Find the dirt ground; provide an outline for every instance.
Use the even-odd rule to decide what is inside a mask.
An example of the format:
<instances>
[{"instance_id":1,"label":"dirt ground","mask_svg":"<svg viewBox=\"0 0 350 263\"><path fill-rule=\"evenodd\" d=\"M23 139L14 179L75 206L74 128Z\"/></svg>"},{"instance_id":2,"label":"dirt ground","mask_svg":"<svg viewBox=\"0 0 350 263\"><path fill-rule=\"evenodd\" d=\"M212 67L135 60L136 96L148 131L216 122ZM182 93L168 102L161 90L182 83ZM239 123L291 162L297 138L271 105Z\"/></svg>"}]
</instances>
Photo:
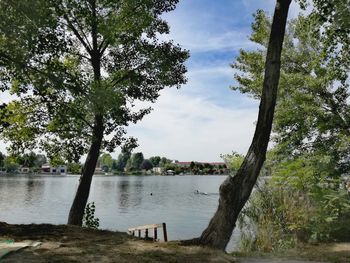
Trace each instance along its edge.
<instances>
[{"instance_id":1,"label":"dirt ground","mask_svg":"<svg viewBox=\"0 0 350 263\"><path fill-rule=\"evenodd\" d=\"M3 258L1 262L97 262L136 262L223 262L235 262L233 255L228 255L220 251L213 250L206 248L191 246L184 247L175 242L161 243L155 243L134 238L124 233L89 229L78 227L62 225L49 225L45 224L35 225L11 225L4 223L0 223L0 236L2 239L7 238L15 241L32 240L41 241L43 245L33 248L26 248L10 254Z\"/></svg>"},{"instance_id":2,"label":"dirt ground","mask_svg":"<svg viewBox=\"0 0 350 263\"><path fill-rule=\"evenodd\" d=\"M140 240L130 236L125 233L100 230L95 230L72 226L43 224L37 225L12 225L0 222L0 239L10 239L15 241L32 240L41 242L41 246L25 248L10 254L1 259L1 262L105 262L133 263L146 262L225 262L240 262L244 263L263 262L278 262L301 263L308 259L310 260L328 262L350 262L350 243L332 244L327 244L319 246L311 246L305 247L301 250L290 251L279 255L277 254L259 255L227 254L221 251L195 246L182 246L177 242L171 242L165 243Z\"/></svg>"}]
</instances>

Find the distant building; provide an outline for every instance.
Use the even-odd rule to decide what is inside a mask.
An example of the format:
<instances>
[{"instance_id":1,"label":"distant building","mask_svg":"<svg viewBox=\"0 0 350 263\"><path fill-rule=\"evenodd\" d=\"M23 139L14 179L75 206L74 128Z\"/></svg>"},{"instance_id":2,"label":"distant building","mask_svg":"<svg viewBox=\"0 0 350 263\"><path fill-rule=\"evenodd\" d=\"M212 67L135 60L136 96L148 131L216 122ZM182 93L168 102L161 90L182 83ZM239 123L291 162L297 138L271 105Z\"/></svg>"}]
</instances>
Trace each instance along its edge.
<instances>
[{"instance_id":1,"label":"distant building","mask_svg":"<svg viewBox=\"0 0 350 263\"><path fill-rule=\"evenodd\" d=\"M193 163L205 165L203 164L210 164L210 165L218 167L219 166L226 166L226 163L224 162L193 162ZM175 164L180 166L183 167L190 167L190 166L192 162L175 162Z\"/></svg>"},{"instance_id":2,"label":"distant building","mask_svg":"<svg viewBox=\"0 0 350 263\"><path fill-rule=\"evenodd\" d=\"M164 170L164 168L160 167L153 167L152 171L153 171L154 174L159 175L163 174Z\"/></svg>"},{"instance_id":3,"label":"distant building","mask_svg":"<svg viewBox=\"0 0 350 263\"><path fill-rule=\"evenodd\" d=\"M95 174L105 174L105 171L100 167L96 167L94 173Z\"/></svg>"},{"instance_id":4,"label":"distant building","mask_svg":"<svg viewBox=\"0 0 350 263\"><path fill-rule=\"evenodd\" d=\"M67 167L64 165L60 165L55 167L50 165L51 164L43 164L41 168L41 172L45 174L61 175L65 175L67 172Z\"/></svg>"},{"instance_id":5,"label":"distant building","mask_svg":"<svg viewBox=\"0 0 350 263\"><path fill-rule=\"evenodd\" d=\"M30 168L26 167L20 167L18 170L18 172L22 174L26 174L30 173Z\"/></svg>"}]
</instances>

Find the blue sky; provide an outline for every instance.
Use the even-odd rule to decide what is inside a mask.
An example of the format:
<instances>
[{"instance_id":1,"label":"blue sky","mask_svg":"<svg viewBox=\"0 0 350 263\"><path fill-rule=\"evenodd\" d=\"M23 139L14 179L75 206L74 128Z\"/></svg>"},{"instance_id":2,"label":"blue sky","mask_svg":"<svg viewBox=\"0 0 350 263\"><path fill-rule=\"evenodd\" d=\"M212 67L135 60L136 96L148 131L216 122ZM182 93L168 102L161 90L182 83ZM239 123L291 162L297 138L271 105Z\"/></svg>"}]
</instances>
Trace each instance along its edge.
<instances>
[{"instance_id":1,"label":"blue sky","mask_svg":"<svg viewBox=\"0 0 350 263\"><path fill-rule=\"evenodd\" d=\"M230 153L234 151L244 154L248 148L254 131L258 108L258 102L228 88L236 83L233 78L234 72L230 65L235 59L240 49L252 49L256 47L249 41L250 26L253 21L252 14L258 9L262 9L273 15L275 0L181 0L175 10L164 15L170 26L171 32L169 36L161 36L167 39L172 39L190 52L191 56L187 63L188 71L187 75L188 83L178 90L174 88L163 90L157 102L153 106L154 110L139 123L128 128L128 134L137 138L140 146L134 151L142 151L146 157L158 155L181 161L221 161L220 154ZM299 11L297 4L292 3L289 18L295 17ZM0 93L0 101L8 100L8 95ZM0 151L4 151L5 145L0 142ZM118 150L112 154L115 159L119 152Z\"/></svg>"},{"instance_id":2,"label":"blue sky","mask_svg":"<svg viewBox=\"0 0 350 263\"><path fill-rule=\"evenodd\" d=\"M133 135L139 139L139 148L135 151L142 151L146 157L158 155L182 161L221 161L220 154L230 153L234 151L244 154L248 148L254 131L258 108L258 102L228 88L236 83L233 78L234 72L230 65L235 59L240 49L252 49L256 48L249 40L253 18L252 14L258 9L262 9L273 15L275 0L219 0L180 0L176 10L164 16L171 28L171 33L167 38L172 39L186 49L190 50L191 56L187 63L188 71L188 83L179 90L169 89L164 91L154 107L154 111L138 124L129 128L129 134ZM290 12L290 17L295 17L299 11L297 5L293 2Z\"/></svg>"}]
</instances>

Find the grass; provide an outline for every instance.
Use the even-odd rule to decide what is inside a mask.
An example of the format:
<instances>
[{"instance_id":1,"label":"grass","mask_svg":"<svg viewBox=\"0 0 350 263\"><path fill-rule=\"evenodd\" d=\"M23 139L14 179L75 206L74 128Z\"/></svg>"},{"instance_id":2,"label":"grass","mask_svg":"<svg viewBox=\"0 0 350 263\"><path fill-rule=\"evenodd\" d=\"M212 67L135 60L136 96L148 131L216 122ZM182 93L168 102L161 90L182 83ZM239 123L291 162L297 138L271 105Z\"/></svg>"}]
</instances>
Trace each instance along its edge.
<instances>
[{"instance_id":1,"label":"grass","mask_svg":"<svg viewBox=\"0 0 350 263\"><path fill-rule=\"evenodd\" d=\"M306 244L293 249L281 250L282 251L264 253L262 252L250 252L246 253L236 252L232 253L232 256L239 258L251 257L262 258L273 258L296 259L307 260L324 262L345 263L350 263L350 243L344 243L338 242L336 243L310 244Z\"/></svg>"}]
</instances>

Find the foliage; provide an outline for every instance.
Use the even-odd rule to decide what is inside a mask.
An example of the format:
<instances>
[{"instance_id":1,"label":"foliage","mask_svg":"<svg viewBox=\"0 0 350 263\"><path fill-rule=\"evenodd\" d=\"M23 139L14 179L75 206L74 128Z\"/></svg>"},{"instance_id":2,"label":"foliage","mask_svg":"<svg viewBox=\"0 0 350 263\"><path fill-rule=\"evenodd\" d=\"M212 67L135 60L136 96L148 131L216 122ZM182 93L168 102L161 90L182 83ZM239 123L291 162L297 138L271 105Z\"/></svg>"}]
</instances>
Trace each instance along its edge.
<instances>
[{"instance_id":1,"label":"foliage","mask_svg":"<svg viewBox=\"0 0 350 263\"><path fill-rule=\"evenodd\" d=\"M329 176L338 177L349 170L350 138L349 128L350 116L348 72L349 67L340 67L336 66L343 58L337 56L330 58L324 54L325 40L317 30L318 23L313 16L309 17L300 16L288 24L282 56L282 68L279 91L273 130L275 135L274 140L276 144L276 157L281 159L285 158L290 159L312 152L316 156L324 156L321 158L331 158L328 168ZM260 46L259 50L247 51L241 50L236 63L232 66L240 71L235 76L238 82L238 86L232 88L243 93L247 93L257 99L260 95L264 70L264 54L266 50L270 21L264 12L260 11L256 13L251 40ZM345 55L350 58L349 54Z\"/></svg>"},{"instance_id":2,"label":"foliage","mask_svg":"<svg viewBox=\"0 0 350 263\"><path fill-rule=\"evenodd\" d=\"M124 172L124 168L126 167L127 163L131 156L131 150L123 147L121 153L120 153L116 162L116 170L122 172Z\"/></svg>"},{"instance_id":3,"label":"foliage","mask_svg":"<svg viewBox=\"0 0 350 263\"><path fill-rule=\"evenodd\" d=\"M42 164L44 164L43 161L47 161L46 160L45 156L41 155L37 155L37 154L33 152L28 152L30 153L26 153L17 156L17 163L22 166L31 168L36 167L41 167Z\"/></svg>"},{"instance_id":4,"label":"foliage","mask_svg":"<svg viewBox=\"0 0 350 263\"><path fill-rule=\"evenodd\" d=\"M235 152L231 153L233 154L229 154L223 155L221 156L227 165L228 169L230 169L231 172L236 173L240 167L243 162L244 158L244 156Z\"/></svg>"},{"instance_id":5,"label":"foliage","mask_svg":"<svg viewBox=\"0 0 350 263\"><path fill-rule=\"evenodd\" d=\"M100 166L102 167L106 167L108 171L112 169L113 161L112 156L108 153L104 153L100 156L99 163L100 161Z\"/></svg>"},{"instance_id":6,"label":"foliage","mask_svg":"<svg viewBox=\"0 0 350 263\"><path fill-rule=\"evenodd\" d=\"M125 127L130 122L137 122L150 112L150 108L134 110L135 100L154 102L163 88L173 86L180 87L186 80L184 76L186 69L183 64L188 57L188 53L170 41L159 40L157 36L169 33L169 28L161 15L174 9L178 0L116 1L79 1L67 0L61 1L32 0L28 1L0 1L0 78L1 88L19 96L17 100L10 102L1 112L4 138L11 143L10 151L17 152L38 147L47 152L49 156L61 156L69 161L78 161L83 154L87 153L90 145L94 142L97 128L103 130L104 137L101 148L111 152L120 144L135 145L135 140L125 138Z\"/></svg>"},{"instance_id":7,"label":"foliage","mask_svg":"<svg viewBox=\"0 0 350 263\"><path fill-rule=\"evenodd\" d=\"M159 156L153 156L149 158L150 161L154 167L157 167L159 164L161 160L161 157Z\"/></svg>"},{"instance_id":8,"label":"foliage","mask_svg":"<svg viewBox=\"0 0 350 263\"><path fill-rule=\"evenodd\" d=\"M141 168L142 170L146 170L147 171L152 169L153 168L153 164L152 163L149 159L145 159L141 164Z\"/></svg>"},{"instance_id":9,"label":"foliage","mask_svg":"<svg viewBox=\"0 0 350 263\"><path fill-rule=\"evenodd\" d=\"M82 166L80 163L68 163L67 165L67 169L68 173L75 174L81 174Z\"/></svg>"},{"instance_id":10,"label":"foliage","mask_svg":"<svg viewBox=\"0 0 350 263\"><path fill-rule=\"evenodd\" d=\"M136 171L141 170L141 165L144 160L144 157L142 152L138 152L131 155L131 157L128 161L126 166L126 170L129 171Z\"/></svg>"},{"instance_id":11,"label":"foliage","mask_svg":"<svg viewBox=\"0 0 350 263\"><path fill-rule=\"evenodd\" d=\"M331 35L322 33L319 17L314 13L307 17L300 16L288 24L282 55L281 76L275 118L273 126L275 146L269 153L267 165L273 178L256 190L248 205L244 209L240 219L240 225L242 229L242 244L245 249L252 250L268 251L293 247L300 242L346 240L350 235L350 228L346 226L350 220L350 198L341 186L340 176L350 172L350 139L349 126L350 116L348 71L350 66L346 61L350 59L349 53L341 53L348 47L340 45L337 51L330 53L324 51L331 49ZM259 98L263 79L266 48L270 23L269 17L263 11L258 11L252 26L251 40L260 46L257 50L241 51L233 68L238 69L236 76L238 83L233 89L250 95L254 98Z\"/></svg>"},{"instance_id":12,"label":"foliage","mask_svg":"<svg viewBox=\"0 0 350 263\"><path fill-rule=\"evenodd\" d=\"M93 202L91 203L89 203L86 205L83 219L83 227L91 228L94 229L98 229L99 225L99 219L97 218L95 218L95 203Z\"/></svg>"},{"instance_id":13,"label":"foliage","mask_svg":"<svg viewBox=\"0 0 350 263\"><path fill-rule=\"evenodd\" d=\"M251 251L274 251L294 247L301 242L312 242L349 241L350 229L347 225L350 220L350 200L347 193L344 189L339 189L339 182L330 182L325 179L321 182L311 176L304 178L305 170L286 177L276 175L269 181L263 182L261 186L257 188L252 197L240 216L239 224L242 234L241 249ZM289 164L294 167L300 165L297 163Z\"/></svg>"},{"instance_id":14,"label":"foliage","mask_svg":"<svg viewBox=\"0 0 350 263\"><path fill-rule=\"evenodd\" d=\"M332 57L336 56L340 58L341 62L337 66L344 68L348 67L350 63L348 56L350 49L350 0L335 0L331 1L325 0L299 0L304 7L306 3L307 4L311 4L312 8L311 16L315 18L320 25L321 26L316 29L320 31L325 40L325 46L324 50L328 57Z\"/></svg>"},{"instance_id":15,"label":"foliage","mask_svg":"<svg viewBox=\"0 0 350 263\"><path fill-rule=\"evenodd\" d=\"M36 156L35 165L36 167L41 168L42 166L43 165L47 163L47 159L45 155L41 154L37 154Z\"/></svg>"},{"instance_id":16,"label":"foliage","mask_svg":"<svg viewBox=\"0 0 350 263\"><path fill-rule=\"evenodd\" d=\"M5 157L4 162L4 167L6 171L6 172L10 173L14 173L18 168L19 166L17 162L17 157L13 155L8 155L10 156Z\"/></svg>"},{"instance_id":17,"label":"foliage","mask_svg":"<svg viewBox=\"0 0 350 263\"><path fill-rule=\"evenodd\" d=\"M172 163L172 160L165 158L167 157L162 157L159 162L159 164L158 162L159 167L165 167L167 165Z\"/></svg>"}]
</instances>

